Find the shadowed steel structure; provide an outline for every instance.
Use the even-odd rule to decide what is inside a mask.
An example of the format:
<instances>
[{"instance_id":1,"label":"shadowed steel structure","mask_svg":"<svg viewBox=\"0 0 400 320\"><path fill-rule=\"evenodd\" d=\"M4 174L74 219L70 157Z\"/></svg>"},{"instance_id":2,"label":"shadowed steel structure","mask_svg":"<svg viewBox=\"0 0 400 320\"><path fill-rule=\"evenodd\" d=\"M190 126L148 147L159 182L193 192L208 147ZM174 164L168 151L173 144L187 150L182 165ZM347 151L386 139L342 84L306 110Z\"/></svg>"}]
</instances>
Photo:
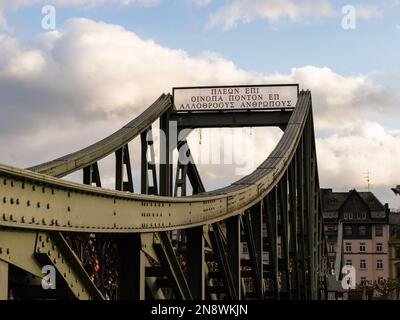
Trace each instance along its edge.
<instances>
[{"instance_id":1,"label":"shadowed steel structure","mask_svg":"<svg viewBox=\"0 0 400 320\"><path fill-rule=\"evenodd\" d=\"M319 299L324 297L324 279L326 272L326 249L324 241L313 121L311 92L301 91L295 109L266 111L176 112L171 95L163 95L138 117L110 136L82 150L26 170L0 165L0 299L50 298L109 299ZM178 133L185 129L217 127L277 126L284 130L282 138L269 156L254 172L229 186L206 193L198 170L192 161L187 164L177 163L175 186L173 177L172 152L176 148L191 158L187 140L170 145L169 136L169 123L176 123ZM131 163L128 145L135 137L141 140L141 194L134 193ZM115 191L102 188L98 161L111 154L115 154ZM151 131L153 123L158 120L168 139L159 146L166 161L160 163L158 180ZM56 271L56 290L43 290L41 284L42 266L53 266ZM83 170L83 185L59 179L78 170ZM248 247L248 257L240 254L243 243ZM186 195L188 182L193 192L191 196Z\"/></svg>"}]
</instances>

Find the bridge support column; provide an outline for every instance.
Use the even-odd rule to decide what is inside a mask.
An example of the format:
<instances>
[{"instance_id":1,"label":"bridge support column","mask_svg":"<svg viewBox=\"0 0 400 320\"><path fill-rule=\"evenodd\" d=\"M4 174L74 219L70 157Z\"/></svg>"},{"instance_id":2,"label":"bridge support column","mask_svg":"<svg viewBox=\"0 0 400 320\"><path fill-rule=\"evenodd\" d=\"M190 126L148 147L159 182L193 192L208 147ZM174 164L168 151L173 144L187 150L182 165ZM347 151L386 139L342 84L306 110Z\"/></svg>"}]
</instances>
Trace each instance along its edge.
<instances>
[{"instance_id":1,"label":"bridge support column","mask_svg":"<svg viewBox=\"0 0 400 320\"><path fill-rule=\"evenodd\" d=\"M141 234L130 234L128 235L124 235L119 238L118 244L120 259L119 292L119 299L128 300L145 300L145 264L146 258L141 248Z\"/></svg>"},{"instance_id":2,"label":"bridge support column","mask_svg":"<svg viewBox=\"0 0 400 320\"><path fill-rule=\"evenodd\" d=\"M0 300L8 300L8 291L9 273L9 264L6 262L2 260L0 260Z\"/></svg>"},{"instance_id":3,"label":"bridge support column","mask_svg":"<svg viewBox=\"0 0 400 320\"><path fill-rule=\"evenodd\" d=\"M241 263L240 240L240 216L235 216L228 219L226 223L227 235L227 241L228 245L227 248L228 260L231 267L231 271L232 275L233 283L237 293L237 299L241 301Z\"/></svg>"},{"instance_id":4,"label":"bridge support column","mask_svg":"<svg viewBox=\"0 0 400 320\"><path fill-rule=\"evenodd\" d=\"M158 187L156 170L155 157L154 145L152 131L150 126L146 131L141 134L141 194L149 194L158 195ZM150 180L149 173L151 173L151 178ZM150 159L147 159L149 155ZM149 183L152 182L152 185Z\"/></svg>"},{"instance_id":5,"label":"bridge support column","mask_svg":"<svg viewBox=\"0 0 400 320\"><path fill-rule=\"evenodd\" d=\"M162 133L163 138L160 139L160 195L167 196L172 196L172 176L173 172L172 153L170 146L174 144L173 137L171 136L169 116L170 112L166 111L160 118L160 129Z\"/></svg>"},{"instance_id":6,"label":"bridge support column","mask_svg":"<svg viewBox=\"0 0 400 320\"><path fill-rule=\"evenodd\" d=\"M282 280L283 290L281 291L285 291L286 299L291 299L290 275L289 272L289 222L288 207L288 177L287 173L285 173L278 185L278 189L279 211L281 220L279 221L281 222L279 230L280 231L282 254L283 263L282 268L283 282Z\"/></svg>"},{"instance_id":7,"label":"bridge support column","mask_svg":"<svg viewBox=\"0 0 400 320\"><path fill-rule=\"evenodd\" d=\"M273 288L274 295L275 299L280 300L279 287L279 281L278 276L279 264L277 250L277 240L276 242L278 232L277 227L277 195L276 188L273 188L266 198L266 208L265 212L267 225L267 232L269 248L269 259L271 268Z\"/></svg>"},{"instance_id":8,"label":"bridge support column","mask_svg":"<svg viewBox=\"0 0 400 320\"><path fill-rule=\"evenodd\" d=\"M194 299L199 300L205 300L205 243L203 235L204 231L204 227L198 227L186 230L187 244L187 251L186 258L187 256L188 278L188 283L192 293Z\"/></svg>"},{"instance_id":9,"label":"bridge support column","mask_svg":"<svg viewBox=\"0 0 400 320\"><path fill-rule=\"evenodd\" d=\"M297 175L297 155L295 154L291 164L289 168L289 190L290 212L289 218L290 228L290 256L292 260L291 286L291 290L295 292L295 295L291 295L297 300L301 299L301 290L299 280L301 278L299 266L299 262L298 255L299 251L298 238L298 222L297 199L297 191L296 187Z\"/></svg>"}]
</instances>

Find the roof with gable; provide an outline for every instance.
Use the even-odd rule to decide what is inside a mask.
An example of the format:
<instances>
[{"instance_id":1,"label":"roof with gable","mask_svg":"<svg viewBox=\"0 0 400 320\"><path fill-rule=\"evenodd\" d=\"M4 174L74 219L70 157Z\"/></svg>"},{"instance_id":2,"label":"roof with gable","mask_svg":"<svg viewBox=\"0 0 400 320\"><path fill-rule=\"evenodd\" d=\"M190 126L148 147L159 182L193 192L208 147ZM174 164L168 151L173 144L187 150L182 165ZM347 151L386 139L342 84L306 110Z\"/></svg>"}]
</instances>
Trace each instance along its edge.
<instances>
[{"instance_id":1,"label":"roof with gable","mask_svg":"<svg viewBox=\"0 0 400 320\"><path fill-rule=\"evenodd\" d=\"M373 217L377 213L381 215L376 218L386 218L387 216L386 212L388 211L386 207L380 202L372 192L359 192L354 189L347 192L333 192L332 189L321 189L322 204L322 208L324 212L334 212L338 213L338 217L341 210L345 205L347 211L353 207L355 212L360 205L365 205ZM356 201L357 198L363 202ZM386 215L382 216L384 212Z\"/></svg>"}]
</instances>

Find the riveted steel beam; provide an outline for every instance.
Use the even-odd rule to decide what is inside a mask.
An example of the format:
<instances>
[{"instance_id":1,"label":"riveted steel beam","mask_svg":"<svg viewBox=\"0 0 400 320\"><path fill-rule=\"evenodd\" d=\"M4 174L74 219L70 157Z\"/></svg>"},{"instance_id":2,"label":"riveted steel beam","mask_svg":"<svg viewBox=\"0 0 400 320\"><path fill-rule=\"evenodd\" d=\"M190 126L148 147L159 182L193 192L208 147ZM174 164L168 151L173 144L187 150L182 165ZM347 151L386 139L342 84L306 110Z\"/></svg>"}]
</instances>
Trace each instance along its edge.
<instances>
[{"instance_id":1,"label":"riveted steel beam","mask_svg":"<svg viewBox=\"0 0 400 320\"><path fill-rule=\"evenodd\" d=\"M180 300L189 300L193 299L192 294L177 258L168 235L166 232L160 232L155 236L155 240L153 246L160 260L161 265L166 272L169 282L174 291L175 297Z\"/></svg>"},{"instance_id":2,"label":"riveted steel beam","mask_svg":"<svg viewBox=\"0 0 400 320\"><path fill-rule=\"evenodd\" d=\"M232 276L233 285L234 285L238 300L241 300L241 263L240 230L240 216L235 216L226 220L227 246L227 254L231 272Z\"/></svg>"},{"instance_id":3,"label":"riveted steel beam","mask_svg":"<svg viewBox=\"0 0 400 320\"><path fill-rule=\"evenodd\" d=\"M223 292L226 293L228 299L234 300L238 300L238 295L234 282L230 266L227 256L227 248L226 241L224 241L223 236L218 224L213 224L211 228L208 233L211 241L212 249L218 264L218 269L221 274L224 283L224 287Z\"/></svg>"},{"instance_id":4,"label":"riveted steel beam","mask_svg":"<svg viewBox=\"0 0 400 320\"><path fill-rule=\"evenodd\" d=\"M170 119L177 122L179 127L185 129L222 127L264 127L269 126L284 127L287 125L292 114L292 111L232 111L227 112L218 112L217 114L214 112L190 112L186 113L180 112L174 112L170 114Z\"/></svg>"},{"instance_id":5,"label":"riveted steel beam","mask_svg":"<svg viewBox=\"0 0 400 320\"><path fill-rule=\"evenodd\" d=\"M104 300L104 296L95 285L83 267L79 259L70 247L62 235L58 232L52 233L47 233L41 232L37 234L36 245L34 255L41 265L53 265L64 280L76 298L83 300Z\"/></svg>"}]
</instances>

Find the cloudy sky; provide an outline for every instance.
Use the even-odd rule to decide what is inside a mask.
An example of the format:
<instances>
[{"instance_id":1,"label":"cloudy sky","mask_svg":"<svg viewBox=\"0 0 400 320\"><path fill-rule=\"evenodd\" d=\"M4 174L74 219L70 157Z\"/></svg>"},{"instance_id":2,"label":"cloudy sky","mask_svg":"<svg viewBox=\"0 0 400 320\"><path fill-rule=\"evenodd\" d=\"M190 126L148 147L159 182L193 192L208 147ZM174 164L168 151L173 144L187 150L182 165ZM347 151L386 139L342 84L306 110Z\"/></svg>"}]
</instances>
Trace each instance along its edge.
<instances>
[{"instance_id":1,"label":"cloudy sky","mask_svg":"<svg viewBox=\"0 0 400 320\"><path fill-rule=\"evenodd\" d=\"M339 190L355 188L364 192L367 188L366 174L370 171L371 187L382 202L389 202L392 207L400 209L400 197L395 197L389 188L400 183L400 0L368 1L288 0L69 0L42 1L38 0L0 1L0 156L0 163L28 167L86 146L111 133L142 111L163 92L170 92L173 86L279 83L299 83L302 89L311 89L313 96L319 167L321 185ZM280 130L241 130L247 142L257 145L253 167L267 155L281 135ZM200 166L208 189L221 186L240 178L234 166ZM190 141L194 153L200 155L208 146L209 131L192 133ZM56 30L43 29L43 6L51 3L56 9ZM342 28L347 5L353 5L357 17L355 29ZM105 185L112 185L111 159L102 163ZM221 138L234 135L232 130L211 131L211 137L220 134ZM138 164L137 147L131 144L132 160Z\"/></svg>"}]
</instances>

